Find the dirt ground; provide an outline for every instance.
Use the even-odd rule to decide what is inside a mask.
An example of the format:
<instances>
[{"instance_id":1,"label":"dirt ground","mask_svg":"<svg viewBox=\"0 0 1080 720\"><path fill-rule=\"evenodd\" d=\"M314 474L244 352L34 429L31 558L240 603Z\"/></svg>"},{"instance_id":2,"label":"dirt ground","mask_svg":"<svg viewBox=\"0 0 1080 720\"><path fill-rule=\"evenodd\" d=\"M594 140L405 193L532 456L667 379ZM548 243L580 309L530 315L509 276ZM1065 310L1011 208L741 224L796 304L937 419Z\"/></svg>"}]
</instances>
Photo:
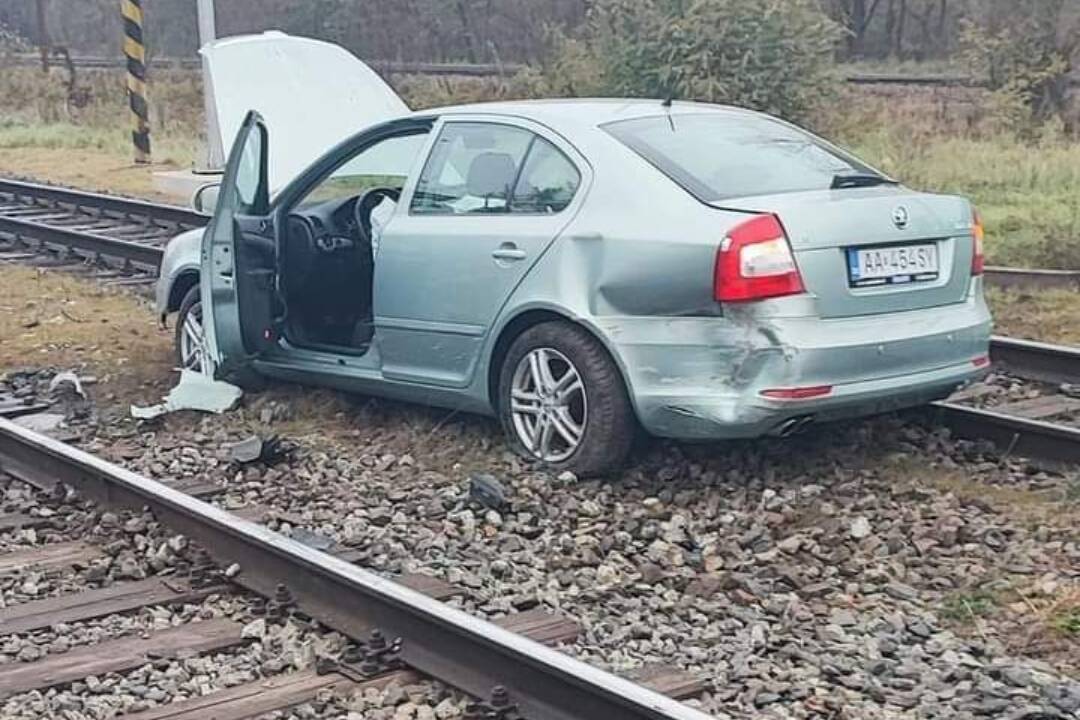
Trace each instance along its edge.
<instances>
[{"instance_id":1,"label":"dirt ground","mask_svg":"<svg viewBox=\"0 0 1080 720\"><path fill-rule=\"evenodd\" d=\"M0 175L15 178L23 178L69 186L96 192L105 192L175 204L176 199L155 191L152 182L152 173L161 170L174 170L178 167L171 162L139 167L111 152L92 149L68 148L15 147L5 148L0 153Z\"/></svg>"},{"instance_id":2,"label":"dirt ground","mask_svg":"<svg viewBox=\"0 0 1080 720\"><path fill-rule=\"evenodd\" d=\"M43 270L14 265L0 265L0 374L26 367L53 367L95 377L103 393L120 400L127 400L153 394L169 385L173 364L170 332L157 328L149 303L130 292L109 289L58 270Z\"/></svg>"}]
</instances>

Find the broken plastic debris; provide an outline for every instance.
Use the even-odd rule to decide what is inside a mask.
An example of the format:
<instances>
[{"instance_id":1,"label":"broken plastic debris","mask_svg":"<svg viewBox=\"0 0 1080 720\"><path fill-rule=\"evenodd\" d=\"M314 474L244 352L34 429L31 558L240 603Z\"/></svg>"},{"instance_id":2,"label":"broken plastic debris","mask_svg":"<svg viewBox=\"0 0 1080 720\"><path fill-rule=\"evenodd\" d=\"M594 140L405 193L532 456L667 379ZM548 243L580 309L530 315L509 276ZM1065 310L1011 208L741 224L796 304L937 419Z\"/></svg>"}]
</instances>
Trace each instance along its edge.
<instances>
[{"instance_id":1,"label":"broken plastic debris","mask_svg":"<svg viewBox=\"0 0 1080 720\"><path fill-rule=\"evenodd\" d=\"M81 380L75 372L71 371L66 371L56 374L49 383L48 392L54 395L59 387L67 385L70 385L78 396L84 399L87 397L83 389Z\"/></svg>"},{"instance_id":2,"label":"broken plastic debris","mask_svg":"<svg viewBox=\"0 0 1080 720\"><path fill-rule=\"evenodd\" d=\"M487 474L473 474L469 479L468 500L487 508L499 511L504 510L509 504L507 489L494 476Z\"/></svg>"},{"instance_id":3,"label":"broken plastic debris","mask_svg":"<svg viewBox=\"0 0 1080 720\"><path fill-rule=\"evenodd\" d=\"M291 443L284 442L276 435L265 438L256 435L231 445L227 446L230 460L240 464L247 464L259 461L271 465L279 461L295 449Z\"/></svg>"},{"instance_id":4,"label":"broken plastic debris","mask_svg":"<svg viewBox=\"0 0 1080 720\"><path fill-rule=\"evenodd\" d=\"M64 414L50 413L45 412L26 415L15 418L13 422L22 427L35 432L44 433L58 429L64 424L65 418Z\"/></svg>"},{"instance_id":5,"label":"broken plastic debris","mask_svg":"<svg viewBox=\"0 0 1080 720\"><path fill-rule=\"evenodd\" d=\"M225 382L215 380L201 373L182 369L180 381L164 399L163 403L148 407L131 406L131 414L134 418L148 420L165 414L182 410L194 410L204 412L221 414L233 408L242 396L243 392L240 388Z\"/></svg>"}]
</instances>

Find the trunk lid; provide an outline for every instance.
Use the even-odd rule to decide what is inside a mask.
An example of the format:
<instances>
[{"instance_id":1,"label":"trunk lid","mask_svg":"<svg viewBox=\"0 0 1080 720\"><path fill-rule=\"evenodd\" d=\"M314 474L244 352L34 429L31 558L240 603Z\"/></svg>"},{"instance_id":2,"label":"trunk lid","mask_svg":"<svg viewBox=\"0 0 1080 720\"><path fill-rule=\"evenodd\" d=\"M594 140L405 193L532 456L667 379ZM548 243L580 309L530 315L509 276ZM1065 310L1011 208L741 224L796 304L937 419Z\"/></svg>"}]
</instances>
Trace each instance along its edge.
<instances>
[{"instance_id":1,"label":"trunk lid","mask_svg":"<svg viewBox=\"0 0 1080 720\"><path fill-rule=\"evenodd\" d=\"M780 218L789 238L806 290L816 296L821 317L834 318L904 311L963 302L968 295L973 251L972 212L969 202L963 198L914 192L894 185L865 188L797 192L721 201L713 204L724 209L775 214ZM923 246L935 247L938 266L937 278L903 284L853 285L849 264L865 256L852 256L851 250L872 250L871 258L892 257L875 251L904 245L913 252L935 252Z\"/></svg>"},{"instance_id":2,"label":"trunk lid","mask_svg":"<svg viewBox=\"0 0 1080 720\"><path fill-rule=\"evenodd\" d=\"M370 126L410 114L409 108L393 89L369 67L343 48L333 44L272 31L257 35L229 37L206 45L201 49L222 147L227 154L248 111L255 110L262 116L274 145L268 156L270 189L279 190L323 154L345 139Z\"/></svg>"}]
</instances>

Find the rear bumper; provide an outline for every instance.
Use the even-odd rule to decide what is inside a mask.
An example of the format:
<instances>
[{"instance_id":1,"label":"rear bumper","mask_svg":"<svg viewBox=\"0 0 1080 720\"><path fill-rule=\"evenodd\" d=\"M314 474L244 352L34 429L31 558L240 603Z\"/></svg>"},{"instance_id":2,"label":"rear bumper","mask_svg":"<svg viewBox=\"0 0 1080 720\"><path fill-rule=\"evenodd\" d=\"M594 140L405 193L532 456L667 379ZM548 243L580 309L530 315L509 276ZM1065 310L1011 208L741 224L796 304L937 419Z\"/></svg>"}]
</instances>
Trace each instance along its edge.
<instances>
[{"instance_id":1,"label":"rear bumper","mask_svg":"<svg viewBox=\"0 0 1080 720\"><path fill-rule=\"evenodd\" d=\"M654 435L684 439L748 438L782 433L793 425L872 415L920 405L942 398L987 372L972 361L988 355L992 323L981 294L974 293L966 303L926 310L825 321L814 318L774 318L766 320L743 318L623 319L609 339L627 377L632 399L643 426ZM760 395L765 389L825 386L833 387L827 396L805 400L775 400Z\"/></svg>"}]
</instances>

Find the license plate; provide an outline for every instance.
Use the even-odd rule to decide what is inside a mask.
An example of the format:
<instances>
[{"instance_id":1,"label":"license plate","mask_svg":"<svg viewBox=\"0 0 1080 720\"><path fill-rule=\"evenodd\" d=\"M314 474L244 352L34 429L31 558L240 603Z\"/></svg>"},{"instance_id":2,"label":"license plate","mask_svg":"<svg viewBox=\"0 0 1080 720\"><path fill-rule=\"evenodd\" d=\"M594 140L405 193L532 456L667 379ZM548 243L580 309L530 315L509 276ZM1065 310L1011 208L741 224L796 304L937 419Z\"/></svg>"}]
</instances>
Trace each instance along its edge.
<instances>
[{"instance_id":1,"label":"license plate","mask_svg":"<svg viewBox=\"0 0 1080 720\"><path fill-rule=\"evenodd\" d=\"M849 284L853 287L860 287L907 284L937 280L940 276L938 246L934 243L847 249Z\"/></svg>"}]
</instances>

